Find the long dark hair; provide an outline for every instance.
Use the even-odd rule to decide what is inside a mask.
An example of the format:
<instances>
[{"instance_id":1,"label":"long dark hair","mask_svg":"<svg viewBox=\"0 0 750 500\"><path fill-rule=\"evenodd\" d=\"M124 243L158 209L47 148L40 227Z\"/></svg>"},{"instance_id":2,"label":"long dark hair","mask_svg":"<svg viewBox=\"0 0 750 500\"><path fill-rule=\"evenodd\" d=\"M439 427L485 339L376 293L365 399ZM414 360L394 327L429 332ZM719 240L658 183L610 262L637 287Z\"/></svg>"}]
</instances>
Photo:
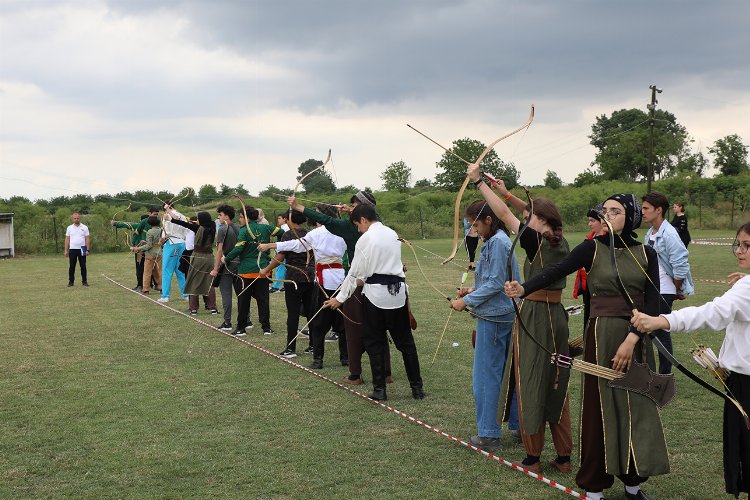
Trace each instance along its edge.
<instances>
[{"instance_id":1,"label":"long dark hair","mask_svg":"<svg viewBox=\"0 0 750 500\"><path fill-rule=\"evenodd\" d=\"M549 241L552 246L559 245L563 237L563 232L562 219L559 211L555 204L549 199L540 197L533 200L533 212L538 218L542 219L551 227L551 231L547 231L541 235ZM525 211L532 212L531 206L528 203L525 208Z\"/></svg>"},{"instance_id":2,"label":"long dark hair","mask_svg":"<svg viewBox=\"0 0 750 500\"><path fill-rule=\"evenodd\" d=\"M473 202L466 208L465 215L470 222L473 222L477 220L483 220L487 217L490 217L492 221L490 225L490 237L494 236L498 230L502 230L508 235L508 231L504 223L500 220L487 203L483 200L478 200Z\"/></svg>"}]
</instances>

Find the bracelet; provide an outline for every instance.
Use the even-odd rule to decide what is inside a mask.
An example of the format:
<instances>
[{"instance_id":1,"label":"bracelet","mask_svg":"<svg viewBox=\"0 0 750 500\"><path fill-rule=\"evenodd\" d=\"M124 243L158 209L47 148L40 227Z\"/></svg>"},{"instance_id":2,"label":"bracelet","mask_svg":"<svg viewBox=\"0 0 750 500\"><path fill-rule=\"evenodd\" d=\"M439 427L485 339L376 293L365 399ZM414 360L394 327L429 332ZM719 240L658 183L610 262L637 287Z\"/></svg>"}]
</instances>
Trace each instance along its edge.
<instances>
[{"instance_id":1,"label":"bracelet","mask_svg":"<svg viewBox=\"0 0 750 500\"><path fill-rule=\"evenodd\" d=\"M476 187L479 187L480 184L484 182L483 181L481 174L479 178L479 179L473 182Z\"/></svg>"},{"instance_id":2,"label":"bracelet","mask_svg":"<svg viewBox=\"0 0 750 500\"><path fill-rule=\"evenodd\" d=\"M513 196L512 192L509 191L507 195L503 197L503 200L506 201L508 200Z\"/></svg>"}]
</instances>

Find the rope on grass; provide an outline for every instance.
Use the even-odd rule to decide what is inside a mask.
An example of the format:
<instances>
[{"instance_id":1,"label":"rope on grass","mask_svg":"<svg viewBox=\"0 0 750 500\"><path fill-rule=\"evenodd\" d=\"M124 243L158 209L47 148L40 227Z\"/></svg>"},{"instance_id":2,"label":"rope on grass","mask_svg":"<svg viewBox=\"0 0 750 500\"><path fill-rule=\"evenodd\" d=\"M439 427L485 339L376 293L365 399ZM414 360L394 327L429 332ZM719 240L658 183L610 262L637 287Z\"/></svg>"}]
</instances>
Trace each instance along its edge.
<instances>
[{"instance_id":1,"label":"rope on grass","mask_svg":"<svg viewBox=\"0 0 750 500\"><path fill-rule=\"evenodd\" d=\"M308 373L339 388L363 399L390 412L402 417L441 436L472 450L490 459L512 468L573 497L585 500L586 495L554 481L540 474L530 471L503 458L483 450L463 440L437 428L402 411L381 402L370 399L366 394L357 391L306 367L283 357L259 345L237 337L214 326L202 320L167 305L139 292L133 290L102 273L101 275L112 283L129 292L137 295L175 313L179 314L195 322L244 344L292 366Z\"/></svg>"}]
</instances>

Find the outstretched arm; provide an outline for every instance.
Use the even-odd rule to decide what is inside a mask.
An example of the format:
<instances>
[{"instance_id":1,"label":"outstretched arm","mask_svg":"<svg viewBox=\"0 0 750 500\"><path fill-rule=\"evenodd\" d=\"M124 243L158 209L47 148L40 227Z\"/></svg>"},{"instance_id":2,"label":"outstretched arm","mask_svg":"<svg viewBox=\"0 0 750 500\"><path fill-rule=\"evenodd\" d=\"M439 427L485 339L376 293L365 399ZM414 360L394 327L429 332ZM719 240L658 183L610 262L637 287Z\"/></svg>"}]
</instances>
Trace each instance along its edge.
<instances>
[{"instance_id":1,"label":"outstretched arm","mask_svg":"<svg viewBox=\"0 0 750 500\"><path fill-rule=\"evenodd\" d=\"M504 201L496 194L492 190L485 182L479 182L477 185L478 190L492 210L512 232L518 232L520 225L520 221L510 210ZM467 166L467 174L472 181L476 183L481 180L481 173L479 165L475 163Z\"/></svg>"}]
</instances>

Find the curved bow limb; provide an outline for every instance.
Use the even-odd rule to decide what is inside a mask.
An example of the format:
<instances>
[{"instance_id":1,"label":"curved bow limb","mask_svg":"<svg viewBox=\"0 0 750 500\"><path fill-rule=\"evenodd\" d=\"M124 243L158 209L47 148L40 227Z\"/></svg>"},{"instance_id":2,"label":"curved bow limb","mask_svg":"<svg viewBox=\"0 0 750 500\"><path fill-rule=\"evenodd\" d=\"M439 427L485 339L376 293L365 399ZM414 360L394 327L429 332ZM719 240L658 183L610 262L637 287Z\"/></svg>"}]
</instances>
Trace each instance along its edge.
<instances>
[{"instance_id":1,"label":"curved bow limb","mask_svg":"<svg viewBox=\"0 0 750 500\"><path fill-rule=\"evenodd\" d=\"M451 254L441 264L446 264L455 258L458 248L458 240L460 217L461 200L470 180L467 175L458 193L454 209L454 239ZM485 148L474 163L480 164L487 154L500 142L529 127L533 121L535 114L535 106L532 104L529 116L525 123L516 129L495 140Z\"/></svg>"},{"instance_id":2,"label":"curved bow limb","mask_svg":"<svg viewBox=\"0 0 750 500\"><path fill-rule=\"evenodd\" d=\"M330 163L332 155L331 149L329 148L327 156L323 164L304 175L299 179L292 192L292 197L296 199L296 194L302 182L316 172L325 168L328 163ZM306 265L309 264L309 252L313 250L299 236L294 227L290 224L291 231L300 242L307 250ZM288 212L288 218L291 223L292 212L292 208L290 204Z\"/></svg>"}]
</instances>

